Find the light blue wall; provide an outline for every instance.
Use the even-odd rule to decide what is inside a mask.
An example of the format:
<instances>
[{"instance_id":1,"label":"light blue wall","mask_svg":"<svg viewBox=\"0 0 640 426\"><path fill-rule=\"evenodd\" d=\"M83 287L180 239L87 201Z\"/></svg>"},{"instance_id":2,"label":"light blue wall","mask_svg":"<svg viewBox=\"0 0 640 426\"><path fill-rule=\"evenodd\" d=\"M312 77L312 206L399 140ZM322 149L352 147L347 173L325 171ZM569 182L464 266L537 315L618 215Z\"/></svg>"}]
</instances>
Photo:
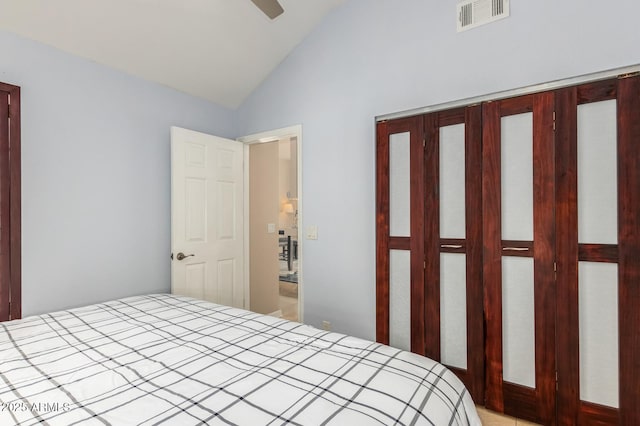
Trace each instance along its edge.
<instances>
[{"instance_id":1,"label":"light blue wall","mask_svg":"<svg viewBox=\"0 0 640 426\"><path fill-rule=\"evenodd\" d=\"M239 110L235 112L0 31L0 81L22 86L23 312L27 315L135 294L169 290L169 126L176 125L228 137L238 136L302 123L304 222L319 225L319 240L304 242L305 310L307 322L318 326L322 320L332 321L333 329L368 338L375 337L375 231L374 116L618 67L640 63L640 35L634 18L640 14L638 0L619 0L610 4L568 0L511 1L511 18L460 34L455 33L455 0L350 0L337 9L291 54Z\"/></svg>"},{"instance_id":2,"label":"light blue wall","mask_svg":"<svg viewBox=\"0 0 640 426\"><path fill-rule=\"evenodd\" d=\"M136 294L170 291L170 166L169 127L176 125L228 137L234 136L232 111L79 58L5 32L0 32L0 81L21 86L22 114L22 168L23 314L28 315Z\"/></svg>"},{"instance_id":3,"label":"light blue wall","mask_svg":"<svg viewBox=\"0 0 640 426\"><path fill-rule=\"evenodd\" d=\"M319 225L319 240L304 242L305 321L318 327L323 319L331 321L335 330L372 339L375 335L375 135L374 116L640 63L640 32L637 25L640 3L636 0L620 0L613 2L590 2L574 0L511 0L511 18L459 34L455 32L455 0L350 0L326 19L279 67L236 113L237 132L241 135L297 124L303 124L302 154L303 162L304 223Z\"/></svg>"}]
</instances>

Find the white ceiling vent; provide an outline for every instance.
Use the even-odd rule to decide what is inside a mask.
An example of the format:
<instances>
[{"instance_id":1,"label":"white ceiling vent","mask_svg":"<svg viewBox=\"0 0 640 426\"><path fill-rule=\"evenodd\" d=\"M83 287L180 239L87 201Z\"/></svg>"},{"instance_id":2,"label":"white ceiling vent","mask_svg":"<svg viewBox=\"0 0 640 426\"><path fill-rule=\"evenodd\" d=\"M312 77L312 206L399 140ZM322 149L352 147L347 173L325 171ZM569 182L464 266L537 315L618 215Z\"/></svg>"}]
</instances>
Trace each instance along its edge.
<instances>
[{"instance_id":1,"label":"white ceiling vent","mask_svg":"<svg viewBox=\"0 0 640 426\"><path fill-rule=\"evenodd\" d=\"M470 0L457 3L457 32L463 31L501 19L505 18L509 16L509 0Z\"/></svg>"}]
</instances>

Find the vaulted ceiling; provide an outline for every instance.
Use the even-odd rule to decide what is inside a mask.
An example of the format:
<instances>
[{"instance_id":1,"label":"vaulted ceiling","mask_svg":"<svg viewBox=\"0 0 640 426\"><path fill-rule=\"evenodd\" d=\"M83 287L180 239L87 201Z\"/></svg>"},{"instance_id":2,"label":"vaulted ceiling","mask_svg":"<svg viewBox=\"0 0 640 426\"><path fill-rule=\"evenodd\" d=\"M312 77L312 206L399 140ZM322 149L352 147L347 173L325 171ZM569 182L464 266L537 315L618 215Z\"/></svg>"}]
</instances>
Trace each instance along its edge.
<instances>
[{"instance_id":1,"label":"vaulted ceiling","mask_svg":"<svg viewBox=\"0 0 640 426\"><path fill-rule=\"evenodd\" d=\"M229 108L236 108L314 28L332 9L346 0L279 0L285 12L273 21L268 18L249 0L0 0L0 28L131 74L214 102Z\"/></svg>"}]
</instances>

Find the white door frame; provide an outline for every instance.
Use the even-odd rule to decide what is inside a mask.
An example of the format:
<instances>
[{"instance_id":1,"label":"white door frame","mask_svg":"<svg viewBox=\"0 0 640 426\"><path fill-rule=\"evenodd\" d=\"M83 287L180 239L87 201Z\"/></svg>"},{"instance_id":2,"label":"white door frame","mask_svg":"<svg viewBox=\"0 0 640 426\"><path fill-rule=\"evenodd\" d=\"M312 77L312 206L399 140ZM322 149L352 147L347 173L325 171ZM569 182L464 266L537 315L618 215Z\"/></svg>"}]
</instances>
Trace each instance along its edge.
<instances>
[{"instance_id":1,"label":"white door frame","mask_svg":"<svg viewBox=\"0 0 640 426\"><path fill-rule=\"evenodd\" d=\"M244 234L245 282L244 280L245 291L244 308L250 310L250 274L249 267L250 263L249 242L250 235L249 230L249 211L250 207L249 200L249 145L253 144L273 142L289 137L297 137L297 176L298 222L298 321L303 323L303 296L304 292L303 279L303 255L304 251L303 234L303 215L302 211L303 207L302 196L302 125L295 125L293 126L261 132L238 138L236 139L244 144L244 171L245 175L244 184L244 222L245 230Z\"/></svg>"}]
</instances>

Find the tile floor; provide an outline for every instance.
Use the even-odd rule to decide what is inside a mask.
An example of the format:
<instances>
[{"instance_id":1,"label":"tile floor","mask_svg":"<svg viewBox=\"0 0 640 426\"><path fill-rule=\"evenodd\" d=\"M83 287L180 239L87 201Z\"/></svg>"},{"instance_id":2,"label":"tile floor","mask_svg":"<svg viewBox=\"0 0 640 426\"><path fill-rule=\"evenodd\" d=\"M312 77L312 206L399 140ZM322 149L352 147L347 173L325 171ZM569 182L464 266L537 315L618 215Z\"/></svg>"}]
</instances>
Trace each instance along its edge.
<instances>
[{"instance_id":1,"label":"tile floor","mask_svg":"<svg viewBox=\"0 0 640 426\"><path fill-rule=\"evenodd\" d=\"M483 426L532 426L537 424L531 422L519 419L498 413L488 410L483 407L478 406L477 409L479 415L482 422Z\"/></svg>"},{"instance_id":2,"label":"tile floor","mask_svg":"<svg viewBox=\"0 0 640 426\"><path fill-rule=\"evenodd\" d=\"M280 282L280 286L279 307L282 313L282 318L293 321L298 321L298 309L297 288L297 284L293 284L284 282ZM295 285L295 291L293 290ZM295 295L297 297L291 297Z\"/></svg>"},{"instance_id":3,"label":"tile floor","mask_svg":"<svg viewBox=\"0 0 640 426\"><path fill-rule=\"evenodd\" d=\"M284 296L280 296L279 301L279 308L282 312L282 318L293 321L298 321L298 302L297 298L293 298Z\"/></svg>"}]
</instances>

